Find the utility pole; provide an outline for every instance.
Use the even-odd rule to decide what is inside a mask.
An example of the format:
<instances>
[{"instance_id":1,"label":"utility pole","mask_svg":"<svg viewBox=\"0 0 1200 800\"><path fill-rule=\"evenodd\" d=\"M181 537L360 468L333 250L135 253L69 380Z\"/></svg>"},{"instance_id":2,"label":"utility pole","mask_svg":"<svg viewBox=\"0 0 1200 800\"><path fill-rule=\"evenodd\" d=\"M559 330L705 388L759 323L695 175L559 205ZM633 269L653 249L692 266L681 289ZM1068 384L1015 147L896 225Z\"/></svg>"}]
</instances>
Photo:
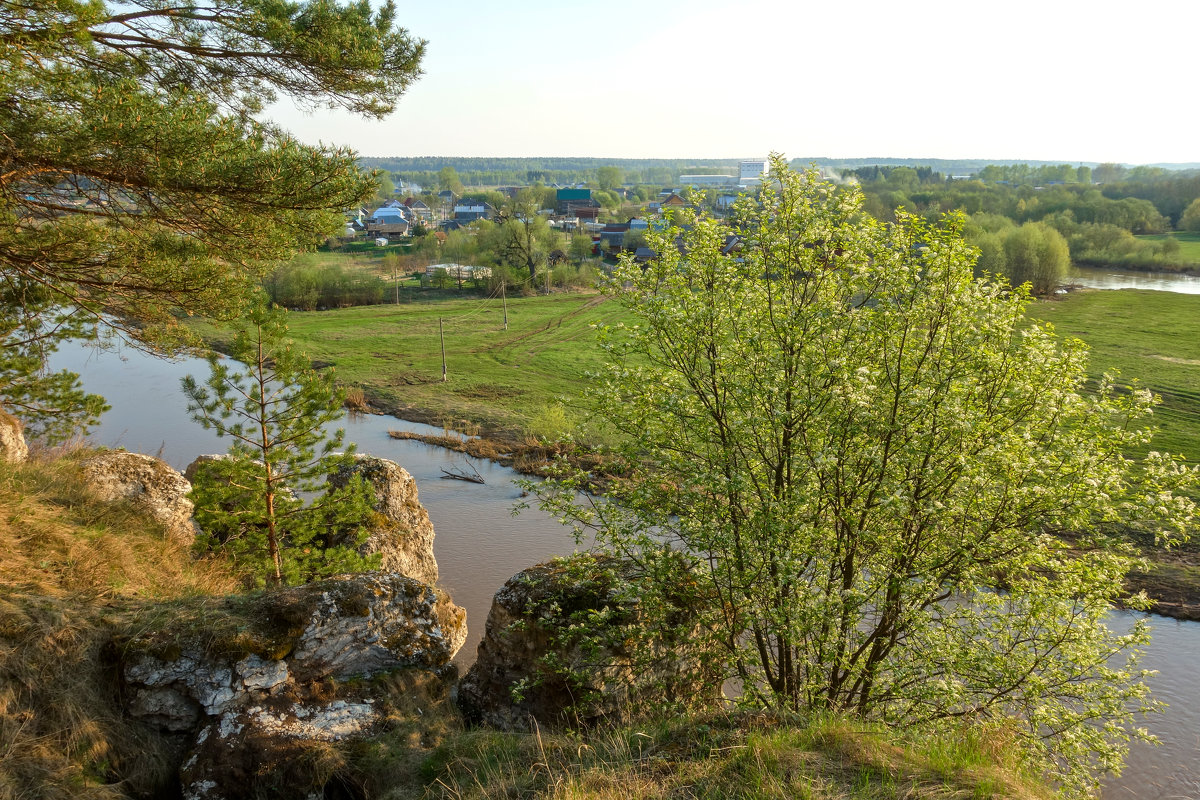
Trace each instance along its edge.
<instances>
[{"instance_id":1,"label":"utility pole","mask_svg":"<svg viewBox=\"0 0 1200 800\"><path fill-rule=\"evenodd\" d=\"M447 370L444 340L443 325L443 321L441 317L439 317L439 337L441 346L442 368L442 382L447 382Z\"/></svg>"},{"instance_id":2,"label":"utility pole","mask_svg":"<svg viewBox=\"0 0 1200 800\"><path fill-rule=\"evenodd\" d=\"M506 299L506 280L503 276L501 279L501 289L503 313L504 325L504 330L508 331L508 323Z\"/></svg>"}]
</instances>

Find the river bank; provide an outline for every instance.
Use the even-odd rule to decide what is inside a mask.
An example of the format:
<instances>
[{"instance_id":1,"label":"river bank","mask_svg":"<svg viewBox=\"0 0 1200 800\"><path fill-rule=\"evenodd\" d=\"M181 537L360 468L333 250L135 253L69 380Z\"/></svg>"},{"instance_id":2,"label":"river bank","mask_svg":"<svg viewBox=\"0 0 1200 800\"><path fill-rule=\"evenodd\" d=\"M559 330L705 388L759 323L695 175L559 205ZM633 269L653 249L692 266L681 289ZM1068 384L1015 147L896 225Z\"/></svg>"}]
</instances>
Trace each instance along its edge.
<instances>
[{"instance_id":1,"label":"river bank","mask_svg":"<svg viewBox=\"0 0 1200 800\"><path fill-rule=\"evenodd\" d=\"M621 323L624 318L598 295L582 293L559 296L524 298L510 305L510 330L500 330L487 301L463 300L291 315L292 333L301 345L337 368L339 379L348 386L361 388L373 411L432 426L437 430L401 433L399 437L422 442L508 467L528 476L546 476L553 459L564 457L602 482L615 468L589 446L589 422L578 410L586 387L579 375L599 369L602 359L591 326ZM1029 306L1029 317L1053 323L1060 336L1075 336L1090 344L1092 378L1114 371L1126 380L1135 379L1164 399L1150 422L1158 429L1153 446L1200 462L1200 360L1200 278L1173 275L1133 274L1087 269L1074 276L1089 288ZM1144 550L1153 567L1129 575L1129 592L1145 591L1159 603L1155 613L1181 620L1200 620L1200 541L1168 553L1152 546ZM435 380L435 355L422 345L441 314L459 316L450 352L450 380ZM557 408L573 446L548 444L556 431L539 431L538 417L547 408ZM1148 279L1155 290L1099 291L1094 286L1141 285Z\"/></svg>"},{"instance_id":2,"label":"river bank","mask_svg":"<svg viewBox=\"0 0 1200 800\"><path fill-rule=\"evenodd\" d=\"M468 640L460 654L460 667L469 664L496 590L515 573L554 555L569 555L577 546L571 532L534 506L514 517L512 507L521 500L521 489L513 485L514 469L466 453L481 444L446 449L436 437L488 439L487 445L502 457L518 435L506 439L484 436L465 437L451 430L365 413L342 422L348 441L356 442L360 451L397 461L414 476L437 533L434 545L441 572L440 584L468 611ZM207 375L207 363L198 359L166 361L138 352L95 352L82 345L70 345L54 355L53 368L80 372L86 389L107 396L113 406L90 437L91 443L159 455L180 470L199 454L223 452L228 444L189 420L178 380L185 374ZM1105 799L1186 797L1188 788L1200 788L1200 775L1188 765L1197 763L1194 743L1200 735L1200 716L1192 712L1197 688L1193 666L1200 653L1200 623L1155 617L1155 634L1142 665L1159 673L1150 682L1155 695L1171 704L1169 710L1143 723L1165 743L1162 747L1137 746L1121 778L1105 781ZM468 465L485 477L485 485L440 479L444 470ZM1114 625L1127 626L1141 614L1113 611ZM396 439L389 432L404 429L416 436ZM444 414L426 417L440 423ZM1150 785L1163 789L1148 792Z\"/></svg>"},{"instance_id":3,"label":"river bank","mask_svg":"<svg viewBox=\"0 0 1200 800\"><path fill-rule=\"evenodd\" d=\"M418 441L478 458L489 459L523 474L536 477L547 477L556 459L563 458L577 467L593 473L597 478L596 485L602 485L607 476L619 470L594 451L577 452L567 447L478 436L469 436L450 431L430 433L395 430L388 433L393 439ZM1151 563L1148 570L1132 570L1126 578L1126 591L1131 595L1143 592L1154 601L1153 613L1177 620L1200 621L1200 552L1193 548L1172 550L1145 548L1142 555Z\"/></svg>"}]
</instances>

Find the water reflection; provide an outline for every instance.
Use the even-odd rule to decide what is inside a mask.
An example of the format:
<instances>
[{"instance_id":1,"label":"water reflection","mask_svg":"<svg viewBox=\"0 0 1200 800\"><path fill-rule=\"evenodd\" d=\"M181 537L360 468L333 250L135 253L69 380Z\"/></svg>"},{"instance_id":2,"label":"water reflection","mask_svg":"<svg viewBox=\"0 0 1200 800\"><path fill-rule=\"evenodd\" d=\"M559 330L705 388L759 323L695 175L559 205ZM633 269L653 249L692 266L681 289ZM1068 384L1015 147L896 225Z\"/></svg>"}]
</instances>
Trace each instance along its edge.
<instances>
[{"instance_id":1,"label":"water reflection","mask_svg":"<svg viewBox=\"0 0 1200 800\"><path fill-rule=\"evenodd\" d=\"M1145 272L1105 268L1080 267L1076 266L1069 270L1067 282L1090 288L1101 289L1144 289L1189 294L1200 294L1200 277L1196 276L1156 272Z\"/></svg>"},{"instance_id":2,"label":"water reflection","mask_svg":"<svg viewBox=\"0 0 1200 800\"><path fill-rule=\"evenodd\" d=\"M1154 698L1168 704L1165 713L1147 716L1143 724L1161 740L1160 746L1133 743L1121 777L1105 781L1102 796L1106 800L1175 800L1200 798L1200 680L1195 667L1200 663L1200 623L1152 616L1152 640L1145 652L1142 667L1159 671L1149 682ZM1137 617L1133 612L1113 612L1111 625L1115 630L1126 631Z\"/></svg>"}]
</instances>

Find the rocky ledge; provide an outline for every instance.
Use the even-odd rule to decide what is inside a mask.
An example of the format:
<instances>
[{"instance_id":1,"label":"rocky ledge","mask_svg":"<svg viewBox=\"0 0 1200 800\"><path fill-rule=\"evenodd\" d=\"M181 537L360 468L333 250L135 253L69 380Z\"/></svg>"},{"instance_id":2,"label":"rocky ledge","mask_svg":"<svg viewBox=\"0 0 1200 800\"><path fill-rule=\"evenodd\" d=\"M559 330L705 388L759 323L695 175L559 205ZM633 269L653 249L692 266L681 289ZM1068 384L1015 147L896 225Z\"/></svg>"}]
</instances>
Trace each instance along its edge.
<instances>
[{"instance_id":1,"label":"rocky ledge","mask_svg":"<svg viewBox=\"0 0 1200 800\"><path fill-rule=\"evenodd\" d=\"M322 771L320 753L331 742L367 737L378 730L386 695L373 687L378 678L403 671L412 680L447 684L456 673L450 662L466 637L465 612L439 590L409 577L389 572L344 576L251 598L229 598L218 603L199 601L182 609L169 627L111 644L111 655L118 665L127 713L179 741L181 793L188 800L236 799L264 796L283 798L321 797L329 776Z\"/></svg>"}]
</instances>

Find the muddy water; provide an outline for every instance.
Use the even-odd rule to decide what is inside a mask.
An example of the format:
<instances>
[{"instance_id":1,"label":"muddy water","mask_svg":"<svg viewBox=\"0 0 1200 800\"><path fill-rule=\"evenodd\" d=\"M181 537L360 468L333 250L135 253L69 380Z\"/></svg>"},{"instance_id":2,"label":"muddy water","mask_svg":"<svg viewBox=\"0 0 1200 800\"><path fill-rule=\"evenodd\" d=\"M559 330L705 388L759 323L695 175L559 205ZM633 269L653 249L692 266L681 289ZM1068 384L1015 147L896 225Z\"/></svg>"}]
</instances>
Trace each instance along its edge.
<instances>
[{"instance_id":1,"label":"muddy water","mask_svg":"<svg viewBox=\"0 0 1200 800\"><path fill-rule=\"evenodd\" d=\"M571 531L535 508L514 516L512 510L523 494L512 481L519 476L511 469L423 443L389 438L389 429L441 433L440 429L379 415L357 415L340 423L359 452L394 460L415 477L420 500L428 510L435 529L434 552L438 562L441 584L468 613L468 639L458 657L461 667L473 662L493 595L505 581L524 568L557 555L568 555L576 549ZM202 382L209 374L207 362L192 357L171 363L133 351L95 353L87 348L66 344L51 362L54 369L67 368L80 374L88 391L103 395L112 406L89 437L93 444L157 455L181 471L199 454L225 452L230 444L193 422L186 411L186 400L180 388L180 379L189 373ZM485 485L441 478L443 468L457 468L470 473L472 466L486 481Z\"/></svg>"},{"instance_id":2,"label":"muddy water","mask_svg":"<svg viewBox=\"0 0 1200 800\"><path fill-rule=\"evenodd\" d=\"M517 476L512 470L418 442L390 439L386 431L394 429L434 432L433 428L388 417L367 415L344 422L348 440L356 442L359 451L391 459L405 467L417 480L421 501L428 509L436 531L435 548L443 585L468 612L469 638L459 656L460 667L473 662L493 593L513 574L550 556L570 554L576 547L569 530L535 509L513 516L512 509L522 493L512 482ZM181 470L198 454L224 452L227 444L189 419L178 380L188 373L202 380L209 374L206 362L196 359L167 362L132 351L95 353L87 348L68 345L54 358L53 366L81 373L87 390L104 395L113 407L90 437L95 444L158 455ZM1124 776L1105 782L1104 800L1173 800L1200 797L1200 624L1154 617L1154 638L1143 665L1160 673L1151 681L1155 696L1169 704L1166 712L1146 720L1145 725L1163 741L1161 747L1137 746L1132 750ZM483 485L441 479L441 469L469 465L487 480ZM1123 612L1114 612L1114 626L1126 627L1133 617Z\"/></svg>"}]
</instances>

